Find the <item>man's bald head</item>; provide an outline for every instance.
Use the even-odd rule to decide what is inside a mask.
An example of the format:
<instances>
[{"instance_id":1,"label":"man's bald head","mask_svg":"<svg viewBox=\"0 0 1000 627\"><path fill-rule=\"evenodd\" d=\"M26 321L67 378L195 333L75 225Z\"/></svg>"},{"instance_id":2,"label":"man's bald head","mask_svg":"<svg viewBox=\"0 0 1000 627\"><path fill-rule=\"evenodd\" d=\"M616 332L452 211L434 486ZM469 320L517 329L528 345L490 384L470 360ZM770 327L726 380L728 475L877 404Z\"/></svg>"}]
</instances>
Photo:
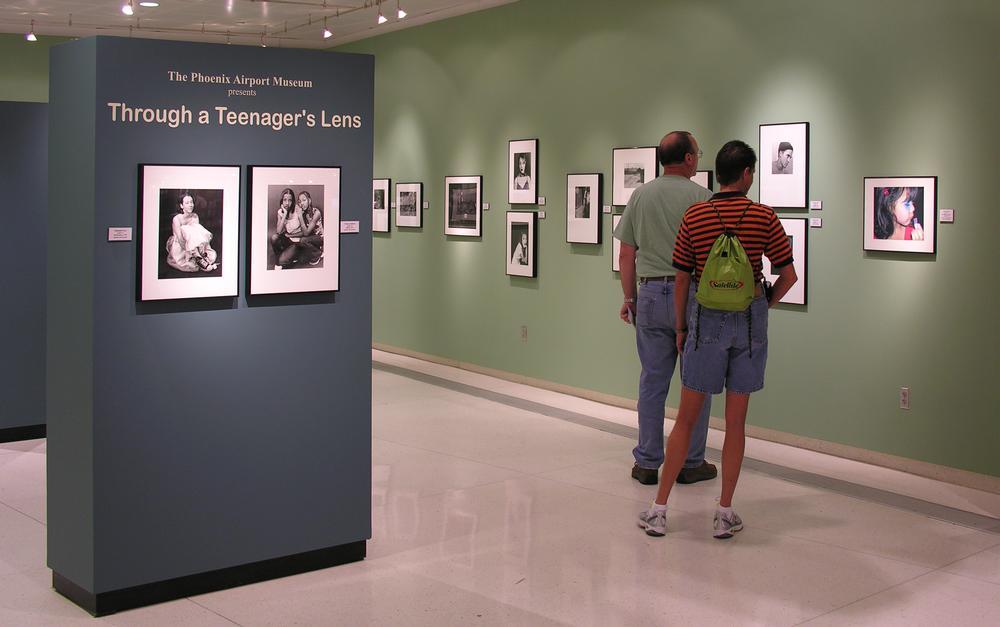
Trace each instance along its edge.
<instances>
[{"instance_id":1,"label":"man's bald head","mask_svg":"<svg viewBox=\"0 0 1000 627\"><path fill-rule=\"evenodd\" d=\"M658 150L658 160L662 166L679 165L684 164L686 155L691 154L696 154L697 150L695 146L695 142L691 133L687 131L673 131L664 136L659 145Z\"/></svg>"}]
</instances>

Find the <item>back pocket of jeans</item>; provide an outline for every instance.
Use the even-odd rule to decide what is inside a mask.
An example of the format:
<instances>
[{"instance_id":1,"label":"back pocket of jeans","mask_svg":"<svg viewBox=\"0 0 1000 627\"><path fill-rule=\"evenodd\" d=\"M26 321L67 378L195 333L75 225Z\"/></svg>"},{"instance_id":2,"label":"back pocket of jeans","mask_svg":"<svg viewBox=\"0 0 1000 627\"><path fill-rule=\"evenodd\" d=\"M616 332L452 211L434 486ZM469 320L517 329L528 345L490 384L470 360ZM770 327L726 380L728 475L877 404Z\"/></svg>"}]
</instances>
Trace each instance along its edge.
<instances>
[{"instance_id":1,"label":"back pocket of jeans","mask_svg":"<svg viewBox=\"0 0 1000 627\"><path fill-rule=\"evenodd\" d=\"M694 328L689 328L689 336L694 337L698 344L710 344L719 342L724 330L727 320L731 317L725 312L702 308L699 314L698 307L695 307L694 316Z\"/></svg>"}]
</instances>

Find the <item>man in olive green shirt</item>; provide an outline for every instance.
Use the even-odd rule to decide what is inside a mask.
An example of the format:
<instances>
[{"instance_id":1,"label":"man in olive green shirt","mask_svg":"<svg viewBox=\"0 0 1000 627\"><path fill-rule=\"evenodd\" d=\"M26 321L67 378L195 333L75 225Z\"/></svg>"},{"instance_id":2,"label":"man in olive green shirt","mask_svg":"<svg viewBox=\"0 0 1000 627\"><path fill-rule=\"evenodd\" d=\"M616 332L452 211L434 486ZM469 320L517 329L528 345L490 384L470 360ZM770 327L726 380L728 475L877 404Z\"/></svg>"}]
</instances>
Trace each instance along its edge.
<instances>
[{"instance_id":1,"label":"man in olive green shirt","mask_svg":"<svg viewBox=\"0 0 1000 627\"><path fill-rule=\"evenodd\" d=\"M664 419L666 399L677 358L674 304L675 270L672 263L674 243L685 210L691 205L708 200L712 193L689 179L696 173L701 152L693 136L687 131L675 131L665 135L658 148L658 158L663 167L663 175L634 190L613 236L621 241L620 275L624 298L619 316L627 323L635 323L637 349L642 368L640 377L638 407L639 437L633 452L635 460L631 477L646 485L657 484L657 473L664 460ZM687 458L677 482L690 483L714 478L717 474L716 467L704 460L711 400L708 395L693 431Z\"/></svg>"}]
</instances>

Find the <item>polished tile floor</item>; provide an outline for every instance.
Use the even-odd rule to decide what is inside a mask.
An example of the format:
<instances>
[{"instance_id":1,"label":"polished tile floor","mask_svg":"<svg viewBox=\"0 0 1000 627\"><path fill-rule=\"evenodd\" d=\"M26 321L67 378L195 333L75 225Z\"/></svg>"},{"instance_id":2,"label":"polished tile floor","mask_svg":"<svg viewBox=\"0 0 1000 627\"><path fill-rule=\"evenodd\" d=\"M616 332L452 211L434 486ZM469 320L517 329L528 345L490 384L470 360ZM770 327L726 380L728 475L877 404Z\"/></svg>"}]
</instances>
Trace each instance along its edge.
<instances>
[{"instance_id":1,"label":"polished tile floor","mask_svg":"<svg viewBox=\"0 0 1000 627\"><path fill-rule=\"evenodd\" d=\"M427 382L378 365L374 370L372 539L366 561L94 619L52 591L45 563L44 440L0 444L0 625L418 625L708 625L759 624L1000 625L1000 529L979 529L752 470L744 471L735 504L747 527L731 541L713 540L710 529L719 480L675 489L665 538L649 538L635 526L635 514L652 499L653 491L628 479L631 439L618 433ZM495 380L488 389L547 403L554 396ZM630 412L570 400L573 412L610 413L620 417ZM989 511L992 496L980 495Z\"/></svg>"}]
</instances>

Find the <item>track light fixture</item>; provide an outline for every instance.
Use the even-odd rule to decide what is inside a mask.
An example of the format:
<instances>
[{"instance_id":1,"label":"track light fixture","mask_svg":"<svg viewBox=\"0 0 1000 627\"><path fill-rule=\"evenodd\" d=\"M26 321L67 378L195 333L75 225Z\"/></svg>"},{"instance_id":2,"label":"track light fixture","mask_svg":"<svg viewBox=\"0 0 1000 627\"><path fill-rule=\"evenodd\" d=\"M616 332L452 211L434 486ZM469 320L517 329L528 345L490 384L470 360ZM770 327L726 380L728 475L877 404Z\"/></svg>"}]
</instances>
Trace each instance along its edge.
<instances>
[{"instance_id":1,"label":"track light fixture","mask_svg":"<svg viewBox=\"0 0 1000 627\"><path fill-rule=\"evenodd\" d=\"M333 36L333 34L331 30L327 27L327 19L328 18L324 17L324 21L323 38L327 39Z\"/></svg>"},{"instance_id":2,"label":"track light fixture","mask_svg":"<svg viewBox=\"0 0 1000 627\"><path fill-rule=\"evenodd\" d=\"M36 42L37 38L34 32L34 20L31 20L31 26L29 32L25 35L25 39L30 42Z\"/></svg>"},{"instance_id":3,"label":"track light fixture","mask_svg":"<svg viewBox=\"0 0 1000 627\"><path fill-rule=\"evenodd\" d=\"M128 16L132 16L134 13L133 0L128 0L124 5L123 3L121 10L124 15Z\"/></svg>"},{"instance_id":4,"label":"track light fixture","mask_svg":"<svg viewBox=\"0 0 1000 627\"><path fill-rule=\"evenodd\" d=\"M400 4L400 0L397 0L397 15L398 19L402 19L406 17L407 15L406 11L404 11Z\"/></svg>"},{"instance_id":5,"label":"track light fixture","mask_svg":"<svg viewBox=\"0 0 1000 627\"><path fill-rule=\"evenodd\" d=\"M384 15L381 10L381 0L377 3L378 9L377 22L380 26L388 21L388 20Z\"/></svg>"}]
</instances>

